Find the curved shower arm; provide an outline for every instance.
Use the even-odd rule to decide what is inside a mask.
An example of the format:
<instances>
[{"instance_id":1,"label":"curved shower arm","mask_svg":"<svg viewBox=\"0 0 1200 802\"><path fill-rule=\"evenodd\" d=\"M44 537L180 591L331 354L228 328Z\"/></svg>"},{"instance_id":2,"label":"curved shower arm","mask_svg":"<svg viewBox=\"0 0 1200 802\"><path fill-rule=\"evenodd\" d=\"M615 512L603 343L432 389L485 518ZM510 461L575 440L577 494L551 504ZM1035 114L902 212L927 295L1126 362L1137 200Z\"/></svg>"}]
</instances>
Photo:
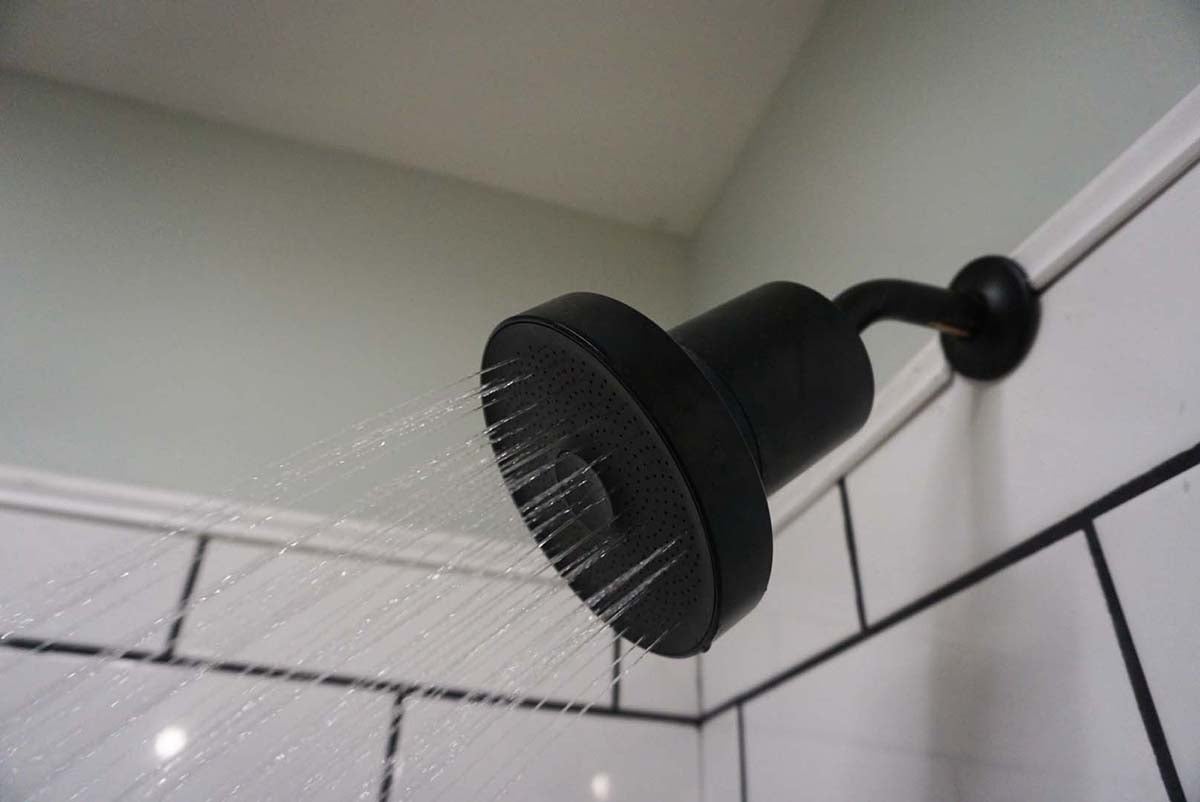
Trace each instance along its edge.
<instances>
[{"instance_id":1,"label":"curved shower arm","mask_svg":"<svg viewBox=\"0 0 1200 802\"><path fill-rule=\"evenodd\" d=\"M978 332L987 315L987 308L982 299L953 290L899 279L879 279L854 285L837 296L833 301L847 316L860 333L870 325L881 320L894 320L928 327L953 337L966 338Z\"/></svg>"}]
</instances>

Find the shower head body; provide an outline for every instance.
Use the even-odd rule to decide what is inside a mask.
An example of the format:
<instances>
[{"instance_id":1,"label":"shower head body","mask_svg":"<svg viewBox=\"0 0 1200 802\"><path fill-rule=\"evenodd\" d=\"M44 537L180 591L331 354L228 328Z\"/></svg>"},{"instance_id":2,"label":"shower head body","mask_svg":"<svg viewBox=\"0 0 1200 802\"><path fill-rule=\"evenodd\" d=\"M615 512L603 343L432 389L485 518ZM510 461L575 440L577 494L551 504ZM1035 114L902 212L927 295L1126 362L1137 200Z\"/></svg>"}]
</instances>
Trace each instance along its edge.
<instances>
[{"instance_id":1,"label":"shower head body","mask_svg":"<svg viewBox=\"0 0 1200 802\"><path fill-rule=\"evenodd\" d=\"M861 427L871 410L874 388L870 359L856 329L834 303L810 288L796 283L780 281L765 284L683 323L669 332L726 401L727 412L739 422L755 459L766 493L771 494Z\"/></svg>"},{"instance_id":2,"label":"shower head body","mask_svg":"<svg viewBox=\"0 0 1200 802\"><path fill-rule=\"evenodd\" d=\"M765 496L860 426L870 410L872 370L856 331L830 301L802 285L778 281L756 289L667 332L633 308L605 296L581 292L561 296L500 323L485 347L484 364L514 380L484 407L488 423L503 430L505 421L524 427L553 470L514 489L513 496L535 534L554 531L555 504L539 504L559 482L575 484L562 502L587 512L575 515L578 532L557 533L546 553L555 561L578 540L609 526L621 540L611 550L620 557L603 559L569 579L581 599L596 598L634 566L670 544L676 544L677 559L621 616L620 628L627 638L664 655L683 656L705 650L714 638L752 609L765 591L771 568L772 532Z\"/></svg>"},{"instance_id":3,"label":"shower head body","mask_svg":"<svg viewBox=\"0 0 1200 802\"><path fill-rule=\"evenodd\" d=\"M832 300L792 282L771 282L691 319L668 332L631 307L603 295L571 292L499 323L485 346L483 364L499 388L483 409L498 456L515 437L545 466L509 479L509 491L540 547L578 596L625 638L661 655L688 656L702 651L753 608L766 590L771 568L773 538L766 497L860 428L870 412L874 390L871 364L858 332L875 319L894 317L912 321L918 312L955 341L947 351L954 361L986 366L993 376L1012 369L1028 349L1036 324L1036 300L1019 268L1002 259L1002 264L968 266L956 281L963 289L906 291L901 282L876 282ZM588 544L592 556L581 562L581 544ZM1020 336L998 337L1020 324ZM632 585L635 592L617 593L621 585Z\"/></svg>"}]
</instances>

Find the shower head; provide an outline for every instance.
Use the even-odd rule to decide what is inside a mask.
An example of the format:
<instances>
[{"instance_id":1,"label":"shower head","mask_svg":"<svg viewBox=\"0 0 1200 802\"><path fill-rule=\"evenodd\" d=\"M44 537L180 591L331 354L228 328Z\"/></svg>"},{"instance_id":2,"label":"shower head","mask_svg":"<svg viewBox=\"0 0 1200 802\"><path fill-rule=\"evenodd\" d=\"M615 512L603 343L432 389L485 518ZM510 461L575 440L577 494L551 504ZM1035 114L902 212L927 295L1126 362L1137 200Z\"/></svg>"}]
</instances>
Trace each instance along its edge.
<instances>
[{"instance_id":1,"label":"shower head","mask_svg":"<svg viewBox=\"0 0 1200 802\"><path fill-rule=\"evenodd\" d=\"M591 292L566 294L499 323L485 346L483 361L490 389L483 412L512 497L539 546L580 599L628 639L662 656L686 656L700 652L754 607L766 590L772 562L772 531L766 498L865 423L872 404L874 376L859 331L879 318L901 319L942 328L952 363L996 376L1013 368L1028 349L1036 322L1036 301L1019 267L1001 257L985 257L964 269L950 291L899 282L869 282L833 300L790 281L766 284L667 331L624 303Z\"/></svg>"}]
</instances>

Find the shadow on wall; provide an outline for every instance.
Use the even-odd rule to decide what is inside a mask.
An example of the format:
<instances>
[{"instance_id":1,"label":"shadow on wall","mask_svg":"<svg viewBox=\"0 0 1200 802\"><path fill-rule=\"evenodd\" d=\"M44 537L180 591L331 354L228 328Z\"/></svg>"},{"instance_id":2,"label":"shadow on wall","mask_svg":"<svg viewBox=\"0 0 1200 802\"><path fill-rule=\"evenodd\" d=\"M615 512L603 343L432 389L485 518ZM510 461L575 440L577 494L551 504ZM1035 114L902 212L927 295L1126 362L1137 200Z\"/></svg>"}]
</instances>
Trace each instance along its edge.
<instances>
[{"instance_id":1,"label":"shadow on wall","mask_svg":"<svg viewBox=\"0 0 1200 802\"><path fill-rule=\"evenodd\" d=\"M968 799L986 778L986 787L1007 787L1014 792L1013 798L1031 798L1051 787L1071 788L1073 783L1092 772L1082 762L1083 750L1064 750L1040 761L1025 752L1004 754L1014 744L1034 741L1033 734L1019 731L1030 719L1014 712L1031 705L1055 712L1064 730L1085 733L1088 725L1088 702L1081 686L1074 683L1055 684L1053 698L1030 699L1025 693L1029 690L1005 675L1036 676L1087 660L1074 609L1060 605L1052 588L1034 585L1026 602L1042 614L1035 627L1022 620L1010 621L987 594L967 593L955 603L931 610L933 635L927 643L925 734L918 739L928 744L932 763L928 765L924 793L916 798L932 800ZM1053 638L1053 666L1046 665L1046 648L1037 641ZM1034 796L1020 796L1024 787Z\"/></svg>"}]
</instances>

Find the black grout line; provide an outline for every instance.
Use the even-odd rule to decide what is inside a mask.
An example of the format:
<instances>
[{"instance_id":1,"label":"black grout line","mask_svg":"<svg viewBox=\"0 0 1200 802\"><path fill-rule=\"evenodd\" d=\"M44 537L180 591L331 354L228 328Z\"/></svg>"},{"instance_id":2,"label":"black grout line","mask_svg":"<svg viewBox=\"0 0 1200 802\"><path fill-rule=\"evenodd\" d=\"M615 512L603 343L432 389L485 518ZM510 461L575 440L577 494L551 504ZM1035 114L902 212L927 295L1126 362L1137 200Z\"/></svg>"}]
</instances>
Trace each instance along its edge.
<instances>
[{"instance_id":1,"label":"black grout line","mask_svg":"<svg viewBox=\"0 0 1200 802\"><path fill-rule=\"evenodd\" d=\"M1070 516L1080 528L1086 523L1171 479L1187 470L1200 464L1200 443L1171 457L1125 483Z\"/></svg>"},{"instance_id":2,"label":"black grout line","mask_svg":"<svg viewBox=\"0 0 1200 802\"><path fill-rule=\"evenodd\" d=\"M624 707L618 710L610 707L589 706L587 702L532 698L490 693L485 691L435 686L417 686L409 689L413 695L433 696L443 700L509 705L523 709L542 710L552 712L572 712L607 717L625 718L694 726L699 726L698 717Z\"/></svg>"},{"instance_id":3,"label":"black grout line","mask_svg":"<svg viewBox=\"0 0 1200 802\"><path fill-rule=\"evenodd\" d=\"M409 686L402 683L367 679L344 674L322 672L234 661L223 661L176 654L170 655L138 649L113 648L94 644L10 635L0 639L0 647L43 654L93 656L152 665L208 670L224 674L233 674L339 687L351 687L369 691L394 692L408 691Z\"/></svg>"},{"instance_id":4,"label":"black grout line","mask_svg":"<svg viewBox=\"0 0 1200 802\"><path fill-rule=\"evenodd\" d=\"M1116 587L1093 522L1089 521L1085 526L1086 539L1093 561L1136 701L1170 802L1186 802L1182 784L1170 753L1169 747L1133 638L1132 633L1120 602Z\"/></svg>"},{"instance_id":5,"label":"black grout line","mask_svg":"<svg viewBox=\"0 0 1200 802\"><path fill-rule=\"evenodd\" d=\"M738 750L739 782L740 802L748 802L748 785L746 759L746 742L744 722L743 706L739 704L735 707Z\"/></svg>"},{"instance_id":6,"label":"black grout line","mask_svg":"<svg viewBox=\"0 0 1200 802\"><path fill-rule=\"evenodd\" d=\"M622 650L620 637L614 634L613 639L613 657L612 672L611 695L611 705L614 710L620 710L622 663Z\"/></svg>"},{"instance_id":7,"label":"black grout line","mask_svg":"<svg viewBox=\"0 0 1200 802\"><path fill-rule=\"evenodd\" d=\"M653 721L699 727L721 713L740 706L900 622L977 583L1073 533L1083 530L1093 519L1193 467L1200 464L1200 443L1167 459L1017 545L875 622L864 630L837 642L697 717L641 710L606 708L571 701L518 698L473 690L372 680L354 676L166 654L81 643L28 638L14 635L0 636L0 647L45 653L85 656L102 656L157 665L196 668L230 673L402 694L414 694L489 704L506 704L524 708Z\"/></svg>"},{"instance_id":8,"label":"black grout line","mask_svg":"<svg viewBox=\"0 0 1200 802\"><path fill-rule=\"evenodd\" d=\"M847 637L797 664L767 679L702 715L704 721L737 705L743 704L769 691L874 636L1004 569L1079 530L1065 525L1056 525L1011 548L946 584L883 617L863 631Z\"/></svg>"},{"instance_id":9,"label":"black grout line","mask_svg":"<svg viewBox=\"0 0 1200 802\"><path fill-rule=\"evenodd\" d=\"M150 660L156 655L142 650L133 650L115 649L94 644L51 641L8 634L0 638L0 646L16 650L63 655L82 656L100 656L118 659L143 660Z\"/></svg>"},{"instance_id":10,"label":"black grout line","mask_svg":"<svg viewBox=\"0 0 1200 802\"><path fill-rule=\"evenodd\" d=\"M866 631L868 627L865 609L864 597L858 561L854 530L847 487L844 477L840 477L837 483L842 510L845 536L852 576L853 589L860 631Z\"/></svg>"},{"instance_id":11,"label":"black grout line","mask_svg":"<svg viewBox=\"0 0 1200 802\"><path fill-rule=\"evenodd\" d=\"M405 694L399 692L395 694L392 707L378 799L382 802L389 802L395 776L397 754L400 740Z\"/></svg>"},{"instance_id":12,"label":"black grout line","mask_svg":"<svg viewBox=\"0 0 1200 802\"><path fill-rule=\"evenodd\" d=\"M209 536L200 534L197 539L192 559L177 606L175 615L169 630L163 655L168 658L173 656L192 602L195 587L209 542Z\"/></svg>"},{"instance_id":13,"label":"black grout line","mask_svg":"<svg viewBox=\"0 0 1200 802\"><path fill-rule=\"evenodd\" d=\"M146 664L206 670L224 674L258 677L395 694L416 695L441 699L555 712L571 712L602 717L623 718L698 727L699 717L626 708L618 710L577 701L513 696L475 689L371 679L345 674L298 669L236 661L217 660L176 654L168 656L143 650L114 648L85 643L58 641L11 635L0 639L0 647L46 654L102 657Z\"/></svg>"},{"instance_id":14,"label":"black grout line","mask_svg":"<svg viewBox=\"0 0 1200 802\"><path fill-rule=\"evenodd\" d=\"M727 710L756 698L904 620L985 579L1069 535L1082 531L1090 521L1190 469L1200 464L1200 443L1167 459L1025 540L871 624L864 631L850 636L753 686L701 715L701 725Z\"/></svg>"}]
</instances>

